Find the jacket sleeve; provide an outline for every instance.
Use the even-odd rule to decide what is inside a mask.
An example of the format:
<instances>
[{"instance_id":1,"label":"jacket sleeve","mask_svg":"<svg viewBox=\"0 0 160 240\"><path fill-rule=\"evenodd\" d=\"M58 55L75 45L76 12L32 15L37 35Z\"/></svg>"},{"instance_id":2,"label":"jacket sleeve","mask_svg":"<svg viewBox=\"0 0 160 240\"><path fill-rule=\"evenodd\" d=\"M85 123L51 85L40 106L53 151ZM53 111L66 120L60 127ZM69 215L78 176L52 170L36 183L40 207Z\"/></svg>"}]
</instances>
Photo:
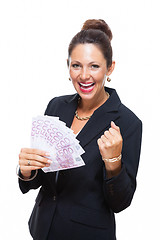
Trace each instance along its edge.
<instances>
[{"instance_id":1,"label":"jacket sleeve","mask_svg":"<svg viewBox=\"0 0 160 240\"><path fill-rule=\"evenodd\" d=\"M136 177L138 169L140 154L141 145L142 127L142 122L138 119L139 120L136 119L133 123L126 131L123 136L122 162L122 166L121 171L118 176L112 177L114 178L107 179L107 175L105 169L104 170L104 192L107 203L114 212L117 213L123 210L128 207L131 203L136 187Z\"/></svg>"},{"instance_id":2,"label":"jacket sleeve","mask_svg":"<svg viewBox=\"0 0 160 240\"><path fill-rule=\"evenodd\" d=\"M20 190L23 192L21 193L26 193L31 189L35 189L39 188L42 184L42 178L43 180L42 174L43 176L42 170L38 170L38 174L37 175L33 180L29 181L24 181L20 179L19 180L19 184ZM32 171L31 178L35 173L35 171ZM20 172L19 170L19 174L23 179L23 177Z\"/></svg>"}]
</instances>

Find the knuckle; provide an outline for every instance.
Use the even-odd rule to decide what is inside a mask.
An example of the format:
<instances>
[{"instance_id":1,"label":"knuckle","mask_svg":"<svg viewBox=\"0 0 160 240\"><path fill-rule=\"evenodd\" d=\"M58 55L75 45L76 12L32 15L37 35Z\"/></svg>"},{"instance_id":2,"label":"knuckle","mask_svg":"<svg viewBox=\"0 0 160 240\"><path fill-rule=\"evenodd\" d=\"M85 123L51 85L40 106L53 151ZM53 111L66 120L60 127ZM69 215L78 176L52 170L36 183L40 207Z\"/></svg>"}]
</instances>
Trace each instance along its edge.
<instances>
[{"instance_id":1,"label":"knuckle","mask_svg":"<svg viewBox=\"0 0 160 240\"><path fill-rule=\"evenodd\" d=\"M21 174L24 170L24 167L22 166L20 166L20 168Z\"/></svg>"},{"instance_id":2,"label":"knuckle","mask_svg":"<svg viewBox=\"0 0 160 240\"><path fill-rule=\"evenodd\" d=\"M101 151L102 149L102 145L99 141L98 146Z\"/></svg>"},{"instance_id":3,"label":"knuckle","mask_svg":"<svg viewBox=\"0 0 160 240\"><path fill-rule=\"evenodd\" d=\"M108 133L107 129L104 133L104 135L107 135Z\"/></svg>"},{"instance_id":4,"label":"knuckle","mask_svg":"<svg viewBox=\"0 0 160 240\"><path fill-rule=\"evenodd\" d=\"M37 149L33 148L30 149L30 154L34 155L37 154Z\"/></svg>"},{"instance_id":5,"label":"knuckle","mask_svg":"<svg viewBox=\"0 0 160 240\"><path fill-rule=\"evenodd\" d=\"M106 147L106 145L104 144L103 145L102 143L101 148L103 151Z\"/></svg>"},{"instance_id":6,"label":"knuckle","mask_svg":"<svg viewBox=\"0 0 160 240\"><path fill-rule=\"evenodd\" d=\"M47 164L48 164L48 159L44 158L44 163Z\"/></svg>"},{"instance_id":7,"label":"knuckle","mask_svg":"<svg viewBox=\"0 0 160 240\"><path fill-rule=\"evenodd\" d=\"M39 156L39 161L43 164L47 163L48 159L43 157Z\"/></svg>"},{"instance_id":8,"label":"knuckle","mask_svg":"<svg viewBox=\"0 0 160 240\"><path fill-rule=\"evenodd\" d=\"M46 152L41 150L40 151L39 155L44 156L45 156Z\"/></svg>"},{"instance_id":9,"label":"knuckle","mask_svg":"<svg viewBox=\"0 0 160 240\"><path fill-rule=\"evenodd\" d=\"M36 154L32 154L32 159L38 161L42 160L41 159L41 157L40 156Z\"/></svg>"},{"instance_id":10,"label":"knuckle","mask_svg":"<svg viewBox=\"0 0 160 240\"><path fill-rule=\"evenodd\" d=\"M118 141L120 144L121 142L122 144L123 140L121 136L119 136Z\"/></svg>"},{"instance_id":11,"label":"knuckle","mask_svg":"<svg viewBox=\"0 0 160 240\"><path fill-rule=\"evenodd\" d=\"M24 155L25 154L21 153L19 155L19 161L23 160L24 159Z\"/></svg>"},{"instance_id":12,"label":"knuckle","mask_svg":"<svg viewBox=\"0 0 160 240\"><path fill-rule=\"evenodd\" d=\"M109 132L110 131L105 131L104 134L106 136L108 136Z\"/></svg>"},{"instance_id":13,"label":"knuckle","mask_svg":"<svg viewBox=\"0 0 160 240\"><path fill-rule=\"evenodd\" d=\"M116 142L113 138L112 141L112 145L116 145Z\"/></svg>"},{"instance_id":14,"label":"knuckle","mask_svg":"<svg viewBox=\"0 0 160 240\"><path fill-rule=\"evenodd\" d=\"M115 134L115 129L111 128L109 128L109 132L113 134L114 132Z\"/></svg>"},{"instance_id":15,"label":"knuckle","mask_svg":"<svg viewBox=\"0 0 160 240\"><path fill-rule=\"evenodd\" d=\"M34 149L31 149L32 156L34 154L36 154L37 150L33 148Z\"/></svg>"},{"instance_id":16,"label":"knuckle","mask_svg":"<svg viewBox=\"0 0 160 240\"><path fill-rule=\"evenodd\" d=\"M27 148L22 148L21 151L21 153L26 153L27 152Z\"/></svg>"},{"instance_id":17,"label":"knuckle","mask_svg":"<svg viewBox=\"0 0 160 240\"><path fill-rule=\"evenodd\" d=\"M111 142L107 141L105 143L105 148L107 148L107 149L111 147L112 143L111 145Z\"/></svg>"},{"instance_id":18,"label":"knuckle","mask_svg":"<svg viewBox=\"0 0 160 240\"><path fill-rule=\"evenodd\" d=\"M104 135L102 135L100 139L102 140L100 141L104 141Z\"/></svg>"},{"instance_id":19,"label":"knuckle","mask_svg":"<svg viewBox=\"0 0 160 240\"><path fill-rule=\"evenodd\" d=\"M24 152L24 148L21 148L20 153Z\"/></svg>"},{"instance_id":20,"label":"knuckle","mask_svg":"<svg viewBox=\"0 0 160 240\"><path fill-rule=\"evenodd\" d=\"M33 154L29 154L28 158L30 159L34 159L35 157L35 155Z\"/></svg>"},{"instance_id":21,"label":"knuckle","mask_svg":"<svg viewBox=\"0 0 160 240\"><path fill-rule=\"evenodd\" d=\"M24 159L20 158L19 159L19 163L22 163L22 160Z\"/></svg>"},{"instance_id":22,"label":"knuckle","mask_svg":"<svg viewBox=\"0 0 160 240\"><path fill-rule=\"evenodd\" d=\"M41 164L36 161L33 161L32 163L32 167L37 167Z\"/></svg>"},{"instance_id":23,"label":"knuckle","mask_svg":"<svg viewBox=\"0 0 160 240\"><path fill-rule=\"evenodd\" d=\"M101 140L100 138L99 143L100 144L98 144L100 149L103 149L104 148L104 144Z\"/></svg>"},{"instance_id":24,"label":"knuckle","mask_svg":"<svg viewBox=\"0 0 160 240\"><path fill-rule=\"evenodd\" d=\"M40 160L41 164L45 164L47 161L47 159L42 157L39 157L39 162Z\"/></svg>"}]
</instances>

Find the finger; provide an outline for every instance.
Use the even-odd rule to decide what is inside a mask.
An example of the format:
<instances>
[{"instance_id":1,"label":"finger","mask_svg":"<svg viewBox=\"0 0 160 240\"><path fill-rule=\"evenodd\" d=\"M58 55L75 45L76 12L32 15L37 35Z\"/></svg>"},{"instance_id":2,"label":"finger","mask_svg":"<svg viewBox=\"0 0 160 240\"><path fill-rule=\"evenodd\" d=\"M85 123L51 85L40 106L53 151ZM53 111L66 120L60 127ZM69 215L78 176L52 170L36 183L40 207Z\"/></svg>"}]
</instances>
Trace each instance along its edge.
<instances>
[{"instance_id":1,"label":"finger","mask_svg":"<svg viewBox=\"0 0 160 240\"><path fill-rule=\"evenodd\" d=\"M102 142L100 138L97 140L98 147L99 146L101 146Z\"/></svg>"},{"instance_id":2,"label":"finger","mask_svg":"<svg viewBox=\"0 0 160 240\"><path fill-rule=\"evenodd\" d=\"M111 131L106 131L105 130L104 135L108 140L112 142L113 137L111 133L109 132Z\"/></svg>"},{"instance_id":3,"label":"finger","mask_svg":"<svg viewBox=\"0 0 160 240\"><path fill-rule=\"evenodd\" d=\"M47 153L46 155L44 151L37 149L23 148L25 149L21 149L21 151L19 155L19 159L35 160L43 163L50 163L50 160L46 157L50 155ZM44 155L46 156L43 156Z\"/></svg>"},{"instance_id":4,"label":"finger","mask_svg":"<svg viewBox=\"0 0 160 240\"><path fill-rule=\"evenodd\" d=\"M109 132L112 137L117 138L120 134L121 133L116 130L112 128L109 128Z\"/></svg>"},{"instance_id":5,"label":"finger","mask_svg":"<svg viewBox=\"0 0 160 240\"><path fill-rule=\"evenodd\" d=\"M104 144L102 140L101 139L100 137L97 141L98 145L100 146Z\"/></svg>"},{"instance_id":6,"label":"finger","mask_svg":"<svg viewBox=\"0 0 160 240\"><path fill-rule=\"evenodd\" d=\"M109 131L111 135L113 138L112 143L117 143L117 144L122 142L123 140L121 134L121 133L116 130L112 128L110 128Z\"/></svg>"},{"instance_id":7,"label":"finger","mask_svg":"<svg viewBox=\"0 0 160 240\"><path fill-rule=\"evenodd\" d=\"M109 127L109 130L110 134L114 137L115 141L117 141L121 140L122 136L121 135L120 130L118 126L116 126L116 129L111 127L110 129Z\"/></svg>"},{"instance_id":8,"label":"finger","mask_svg":"<svg viewBox=\"0 0 160 240\"><path fill-rule=\"evenodd\" d=\"M36 161L32 161L28 160L28 162L25 158L25 160L20 160L19 163L20 169L24 172L28 172L33 170L40 169L45 167L49 167L51 165L47 163L48 164L44 164Z\"/></svg>"},{"instance_id":9,"label":"finger","mask_svg":"<svg viewBox=\"0 0 160 240\"><path fill-rule=\"evenodd\" d=\"M120 129L112 120L111 123L111 128L112 128L119 132L120 134Z\"/></svg>"},{"instance_id":10,"label":"finger","mask_svg":"<svg viewBox=\"0 0 160 240\"><path fill-rule=\"evenodd\" d=\"M100 137L97 141L100 151L101 149L102 151L105 147L105 145L101 139Z\"/></svg>"},{"instance_id":11,"label":"finger","mask_svg":"<svg viewBox=\"0 0 160 240\"><path fill-rule=\"evenodd\" d=\"M42 156L49 156L49 153L45 151L39 149L29 148L22 148L21 151L21 153L34 154L36 154Z\"/></svg>"},{"instance_id":12,"label":"finger","mask_svg":"<svg viewBox=\"0 0 160 240\"><path fill-rule=\"evenodd\" d=\"M34 166L20 166L20 170L22 174L30 171L41 169L40 167Z\"/></svg>"},{"instance_id":13,"label":"finger","mask_svg":"<svg viewBox=\"0 0 160 240\"><path fill-rule=\"evenodd\" d=\"M111 144L112 145L114 145L116 141L116 140L115 136L110 133L110 131L105 131L104 134L105 136Z\"/></svg>"},{"instance_id":14,"label":"finger","mask_svg":"<svg viewBox=\"0 0 160 240\"><path fill-rule=\"evenodd\" d=\"M25 153L27 152L22 152L21 154L20 152L19 159L25 160L29 161L27 160L32 160L40 162L45 164L50 163L51 163L51 159L50 161L48 158L35 154L31 153L33 154Z\"/></svg>"},{"instance_id":15,"label":"finger","mask_svg":"<svg viewBox=\"0 0 160 240\"><path fill-rule=\"evenodd\" d=\"M24 159L26 160L21 160L20 159L19 164L22 168L24 166L29 168L30 170L30 167L37 167L41 168L45 167L49 165L49 163L42 163L37 161L31 160L30 160Z\"/></svg>"},{"instance_id":16,"label":"finger","mask_svg":"<svg viewBox=\"0 0 160 240\"><path fill-rule=\"evenodd\" d=\"M107 137L104 135L102 135L100 139L101 139L101 140L105 146L106 147L110 147L112 144L112 140Z\"/></svg>"}]
</instances>

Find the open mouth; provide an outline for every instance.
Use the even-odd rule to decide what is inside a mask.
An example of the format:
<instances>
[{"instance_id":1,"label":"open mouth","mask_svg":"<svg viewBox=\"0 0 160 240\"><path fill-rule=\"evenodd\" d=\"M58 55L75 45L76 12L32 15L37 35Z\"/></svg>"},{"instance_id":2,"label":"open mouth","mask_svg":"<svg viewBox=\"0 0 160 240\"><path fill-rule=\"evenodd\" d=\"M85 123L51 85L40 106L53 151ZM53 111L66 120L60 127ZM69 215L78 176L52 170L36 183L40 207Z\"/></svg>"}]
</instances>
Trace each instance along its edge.
<instances>
[{"instance_id":1,"label":"open mouth","mask_svg":"<svg viewBox=\"0 0 160 240\"><path fill-rule=\"evenodd\" d=\"M93 90L95 83L91 82L93 83L84 83L80 82L79 85L82 92L89 92Z\"/></svg>"}]
</instances>

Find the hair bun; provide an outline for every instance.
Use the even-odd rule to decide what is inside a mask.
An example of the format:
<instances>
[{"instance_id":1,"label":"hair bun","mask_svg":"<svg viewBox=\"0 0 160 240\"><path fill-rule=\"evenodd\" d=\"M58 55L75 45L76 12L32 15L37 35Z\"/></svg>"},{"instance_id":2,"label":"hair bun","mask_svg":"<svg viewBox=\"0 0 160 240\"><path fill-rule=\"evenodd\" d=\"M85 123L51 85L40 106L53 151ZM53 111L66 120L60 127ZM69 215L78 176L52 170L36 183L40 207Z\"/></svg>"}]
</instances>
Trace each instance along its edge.
<instances>
[{"instance_id":1,"label":"hair bun","mask_svg":"<svg viewBox=\"0 0 160 240\"><path fill-rule=\"evenodd\" d=\"M100 19L96 20L97 19L89 19L88 21L87 19L83 25L82 30L95 29L103 31L108 37L111 42L113 36L111 30L108 25L104 20Z\"/></svg>"}]
</instances>

